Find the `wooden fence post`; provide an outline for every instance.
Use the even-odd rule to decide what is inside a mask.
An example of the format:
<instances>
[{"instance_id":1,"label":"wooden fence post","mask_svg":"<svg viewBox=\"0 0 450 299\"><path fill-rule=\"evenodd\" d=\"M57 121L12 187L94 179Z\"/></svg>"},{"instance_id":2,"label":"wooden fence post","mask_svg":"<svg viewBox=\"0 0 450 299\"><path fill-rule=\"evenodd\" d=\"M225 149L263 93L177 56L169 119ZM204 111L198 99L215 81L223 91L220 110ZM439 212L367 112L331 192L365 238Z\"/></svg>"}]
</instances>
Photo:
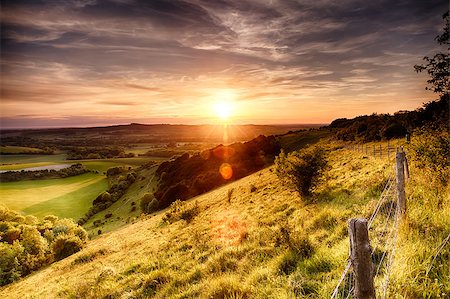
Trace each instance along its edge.
<instances>
[{"instance_id":1,"label":"wooden fence post","mask_svg":"<svg viewBox=\"0 0 450 299\"><path fill-rule=\"evenodd\" d=\"M390 144L388 139L387 149L387 153L388 161L390 160Z\"/></svg>"},{"instance_id":2,"label":"wooden fence post","mask_svg":"<svg viewBox=\"0 0 450 299\"><path fill-rule=\"evenodd\" d=\"M409 177L409 170L408 161L405 153L404 155L404 166L406 179L409 179L410 175Z\"/></svg>"},{"instance_id":3,"label":"wooden fence post","mask_svg":"<svg viewBox=\"0 0 450 299\"><path fill-rule=\"evenodd\" d=\"M371 257L371 247L369 241L367 225L367 219L351 219L348 224L349 235L350 239L350 258L352 263L354 274L354 298L361 299L375 299L375 292L373 280L374 272L374 266Z\"/></svg>"},{"instance_id":4,"label":"wooden fence post","mask_svg":"<svg viewBox=\"0 0 450 299\"><path fill-rule=\"evenodd\" d=\"M400 214L405 214L406 212L406 205L405 184L405 168L404 170L405 162L405 153L402 151L397 151L396 156L396 165L397 187L397 193L398 201L397 203L399 208Z\"/></svg>"},{"instance_id":5,"label":"wooden fence post","mask_svg":"<svg viewBox=\"0 0 450 299\"><path fill-rule=\"evenodd\" d=\"M375 143L373 146L373 156L375 157L376 156L375 151Z\"/></svg>"}]
</instances>

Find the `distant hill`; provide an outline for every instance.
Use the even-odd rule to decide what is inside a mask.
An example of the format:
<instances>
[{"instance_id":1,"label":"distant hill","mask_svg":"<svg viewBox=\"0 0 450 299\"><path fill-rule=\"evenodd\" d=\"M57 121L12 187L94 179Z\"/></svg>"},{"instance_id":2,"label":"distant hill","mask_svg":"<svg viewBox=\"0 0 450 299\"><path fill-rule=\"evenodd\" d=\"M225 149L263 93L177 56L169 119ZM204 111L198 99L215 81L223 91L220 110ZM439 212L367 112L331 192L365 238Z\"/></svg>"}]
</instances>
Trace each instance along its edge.
<instances>
[{"instance_id":1,"label":"distant hill","mask_svg":"<svg viewBox=\"0 0 450 299\"><path fill-rule=\"evenodd\" d=\"M321 124L266 125L180 125L160 124L150 125L133 123L128 125L120 125L101 127L79 128L37 129L5 130L0 130L0 140L2 145L6 145L27 146L31 145L48 146L94 146L134 144L143 143L199 142L228 143L250 140L260 135L273 135L284 134L290 131L294 131L324 126Z\"/></svg>"}]
</instances>

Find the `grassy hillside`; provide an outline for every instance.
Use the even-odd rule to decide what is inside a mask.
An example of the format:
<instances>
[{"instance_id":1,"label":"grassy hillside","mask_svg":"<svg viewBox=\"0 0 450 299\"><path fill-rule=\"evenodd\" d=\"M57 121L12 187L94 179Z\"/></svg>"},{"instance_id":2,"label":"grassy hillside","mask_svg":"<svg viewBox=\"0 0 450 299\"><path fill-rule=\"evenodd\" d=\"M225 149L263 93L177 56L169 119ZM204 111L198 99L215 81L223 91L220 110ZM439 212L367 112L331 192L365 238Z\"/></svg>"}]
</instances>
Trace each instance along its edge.
<instances>
[{"instance_id":1,"label":"grassy hillside","mask_svg":"<svg viewBox=\"0 0 450 299\"><path fill-rule=\"evenodd\" d=\"M149 169L145 169L139 172L138 180L130 186L122 198L106 209L96 214L89 219L87 223L83 225L84 227L89 233L91 237L95 237L99 232L104 233L112 231L127 224L135 221L140 216L141 212L139 205L140 198L142 198L146 192L151 192L150 193L156 190L157 178L155 175L157 164ZM112 215L109 217L105 215Z\"/></svg>"},{"instance_id":2,"label":"grassy hillside","mask_svg":"<svg viewBox=\"0 0 450 299\"><path fill-rule=\"evenodd\" d=\"M143 298L147 297L168 298L290 298L298 297L329 298L344 268L348 253L347 219L354 217L369 217L389 175L394 170L386 158L374 158L345 149L335 147L330 153L330 169L326 176L326 183L322 184L312 198L303 198L280 184L272 169L268 168L186 202L181 213L167 209L129 224L113 232L104 234L93 240L81 252L0 290L0 298ZM426 274L439 244L450 232L450 189L446 188L430 188L430 179L412 165L410 181L407 186L408 216L399 229L397 254L393 265L390 292L400 298L436 298L448 295L450 291L448 260L448 246L438 255L430 271ZM135 184L130 192L139 192L140 186Z\"/></svg>"}]
</instances>

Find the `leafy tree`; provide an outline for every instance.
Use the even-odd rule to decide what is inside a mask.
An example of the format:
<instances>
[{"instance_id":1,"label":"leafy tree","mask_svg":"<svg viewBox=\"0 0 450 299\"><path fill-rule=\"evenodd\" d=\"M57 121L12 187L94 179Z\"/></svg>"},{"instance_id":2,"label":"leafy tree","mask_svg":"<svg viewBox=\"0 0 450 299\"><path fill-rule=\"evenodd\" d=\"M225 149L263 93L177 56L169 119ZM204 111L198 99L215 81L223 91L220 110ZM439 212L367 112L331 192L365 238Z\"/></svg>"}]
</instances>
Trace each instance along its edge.
<instances>
[{"instance_id":1,"label":"leafy tree","mask_svg":"<svg viewBox=\"0 0 450 299\"><path fill-rule=\"evenodd\" d=\"M449 29L449 23L450 19L449 12L448 10L443 16L444 22L444 32L436 37L435 40L441 45L447 48L446 52L437 53L432 57L425 56L423 59L426 64L416 65L414 67L417 72L427 71L427 72L431 78L427 81L430 87L426 87L427 90L431 90L436 93L443 95L448 95L450 90L449 74L450 54L449 55L450 47L450 43L449 38L450 34Z\"/></svg>"}]
</instances>

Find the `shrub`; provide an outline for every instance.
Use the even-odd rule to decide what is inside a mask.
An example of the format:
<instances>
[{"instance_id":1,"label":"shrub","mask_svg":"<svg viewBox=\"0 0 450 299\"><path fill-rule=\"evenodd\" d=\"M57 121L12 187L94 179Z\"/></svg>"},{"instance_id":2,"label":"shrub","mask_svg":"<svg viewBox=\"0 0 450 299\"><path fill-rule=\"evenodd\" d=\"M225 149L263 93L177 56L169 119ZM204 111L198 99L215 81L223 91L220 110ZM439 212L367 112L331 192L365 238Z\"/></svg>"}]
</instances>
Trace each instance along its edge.
<instances>
[{"instance_id":1,"label":"shrub","mask_svg":"<svg viewBox=\"0 0 450 299\"><path fill-rule=\"evenodd\" d=\"M18 279L22 276L22 268L19 261L24 252L24 248L17 241L12 245L0 242L0 286L2 286L12 282Z\"/></svg>"},{"instance_id":2,"label":"shrub","mask_svg":"<svg viewBox=\"0 0 450 299\"><path fill-rule=\"evenodd\" d=\"M52 246L52 250L54 257L56 260L60 260L69 256L79 251L83 248L84 244L84 242L77 237L73 236L65 235L58 235L60 236L56 237L54 241Z\"/></svg>"},{"instance_id":3,"label":"shrub","mask_svg":"<svg viewBox=\"0 0 450 299\"><path fill-rule=\"evenodd\" d=\"M79 226L70 219L59 219L55 216L46 216L40 223L37 218L28 216L26 217L21 216L16 212L6 208L0 207L0 236L0 285L5 285L42 267L52 262L54 257L61 258L79 250L88 238L87 233L83 228ZM53 247L57 254L54 256ZM67 238L71 242L64 242ZM76 247L73 243L78 244Z\"/></svg>"},{"instance_id":4,"label":"shrub","mask_svg":"<svg viewBox=\"0 0 450 299\"><path fill-rule=\"evenodd\" d=\"M189 205L179 200L177 200L171 204L170 207L169 211L164 215L163 220L165 222L171 223L175 222L179 220L184 220L189 223L195 216L199 214L200 210L197 201L196 201L194 205Z\"/></svg>"},{"instance_id":5,"label":"shrub","mask_svg":"<svg viewBox=\"0 0 450 299\"><path fill-rule=\"evenodd\" d=\"M146 193L140 200L140 207L142 212L145 213L150 213L154 211L159 207L159 203L157 199L152 195L154 194Z\"/></svg>"},{"instance_id":6,"label":"shrub","mask_svg":"<svg viewBox=\"0 0 450 299\"><path fill-rule=\"evenodd\" d=\"M275 171L277 175L284 184L296 190L302 195L309 195L311 191L318 183L323 173L327 166L327 162L324 149L318 146L305 149L298 152L294 152L287 155L282 151L279 156L275 160Z\"/></svg>"},{"instance_id":7,"label":"shrub","mask_svg":"<svg viewBox=\"0 0 450 299\"><path fill-rule=\"evenodd\" d=\"M444 128L436 130L429 128L424 128L415 130L409 146L409 154L418 167L435 175L444 183L448 182L450 170L450 135L448 129Z\"/></svg>"}]
</instances>

